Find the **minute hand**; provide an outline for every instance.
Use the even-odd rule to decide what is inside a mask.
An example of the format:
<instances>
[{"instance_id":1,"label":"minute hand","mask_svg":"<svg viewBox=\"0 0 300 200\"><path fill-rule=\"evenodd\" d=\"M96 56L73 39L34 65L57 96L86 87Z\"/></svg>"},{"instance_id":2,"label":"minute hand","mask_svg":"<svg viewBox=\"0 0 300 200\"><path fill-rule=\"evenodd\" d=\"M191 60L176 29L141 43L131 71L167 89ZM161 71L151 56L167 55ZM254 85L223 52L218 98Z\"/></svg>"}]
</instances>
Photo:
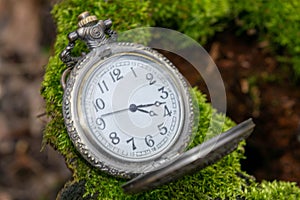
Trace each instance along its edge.
<instances>
[{"instance_id":1,"label":"minute hand","mask_svg":"<svg viewBox=\"0 0 300 200\"><path fill-rule=\"evenodd\" d=\"M159 107L161 105L166 103L167 102L163 102L155 101L154 103L150 104L142 104L137 106L137 108L140 108L154 106Z\"/></svg>"}]
</instances>

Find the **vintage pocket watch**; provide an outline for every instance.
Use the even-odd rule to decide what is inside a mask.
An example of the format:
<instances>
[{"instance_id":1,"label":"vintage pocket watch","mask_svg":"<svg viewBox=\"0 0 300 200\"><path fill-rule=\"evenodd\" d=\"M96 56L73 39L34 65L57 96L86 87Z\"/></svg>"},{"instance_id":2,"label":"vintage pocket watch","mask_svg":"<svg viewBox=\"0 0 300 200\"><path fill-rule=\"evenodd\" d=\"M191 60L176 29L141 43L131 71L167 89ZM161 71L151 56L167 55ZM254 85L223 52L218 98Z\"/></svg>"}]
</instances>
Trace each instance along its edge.
<instances>
[{"instance_id":1,"label":"vintage pocket watch","mask_svg":"<svg viewBox=\"0 0 300 200\"><path fill-rule=\"evenodd\" d=\"M117 42L117 33L111 29L112 24L111 20L98 20L96 16L92 16L87 11L79 15L78 29L68 35L69 43L60 56L61 60L69 67L62 75L62 85L64 89L63 106L63 114L68 133L73 143L82 156L94 166L112 175L127 178L133 178L139 175L145 177L140 180L154 186L161 182L163 174L159 175L156 181L152 182L145 175L160 170L174 176L174 170L167 165L176 166L176 160L182 164L178 159L183 156L189 159L193 167L196 163L191 154L183 153L190 141L194 120L194 114L189 84L173 64L165 56L150 48L142 45L124 42ZM238 142L250 134L253 126L248 120L247 128L239 130L232 139L222 146L216 147L223 150L215 151L221 154L229 153L232 147L236 147ZM71 55L77 39L83 40L91 52L77 57ZM130 192L139 190L134 185L139 179L123 187ZM218 160L220 156L212 156L212 161ZM140 190L146 190L147 185ZM198 155L195 151L193 155Z\"/></svg>"}]
</instances>

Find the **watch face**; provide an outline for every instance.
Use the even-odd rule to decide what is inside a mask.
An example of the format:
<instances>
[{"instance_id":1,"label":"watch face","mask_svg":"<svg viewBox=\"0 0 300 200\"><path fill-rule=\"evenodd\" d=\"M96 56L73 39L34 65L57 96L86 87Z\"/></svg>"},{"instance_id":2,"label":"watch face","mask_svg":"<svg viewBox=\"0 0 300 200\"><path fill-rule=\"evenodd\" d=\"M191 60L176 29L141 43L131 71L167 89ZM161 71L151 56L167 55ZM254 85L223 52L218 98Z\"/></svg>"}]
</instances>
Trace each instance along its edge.
<instances>
[{"instance_id":1,"label":"watch face","mask_svg":"<svg viewBox=\"0 0 300 200\"><path fill-rule=\"evenodd\" d=\"M156 52L133 46L123 47L119 45L105 50L110 52L108 57L100 59L99 55L103 54L103 50L97 49L91 53L91 57L82 62L73 73L71 92L65 97L66 101L71 103L72 123L76 130L76 138L79 138L81 151L88 159L92 158L113 171L122 171L128 174L137 174L142 173L156 162L166 160L184 150L191 133L191 117L192 113L188 88L180 73L166 59ZM65 109L64 113L66 117L69 110Z\"/></svg>"},{"instance_id":2,"label":"watch face","mask_svg":"<svg viewBox=\"0 0 300 200\"><path fill-rule=\"evenodd\" d=\"M184 118L183 114L183 105L180 93L176 87L176 82L163 70L159 63L140 56L127 54L114 56L99 64L95 64L95 68L87 79L82 89L81 106L84 117L82 123L87 124L87 128L98 145L109 154L123 160L134 161L132 162L152 160L164 153L176 140L181 129Z\"/></svg>"}]
</instances>

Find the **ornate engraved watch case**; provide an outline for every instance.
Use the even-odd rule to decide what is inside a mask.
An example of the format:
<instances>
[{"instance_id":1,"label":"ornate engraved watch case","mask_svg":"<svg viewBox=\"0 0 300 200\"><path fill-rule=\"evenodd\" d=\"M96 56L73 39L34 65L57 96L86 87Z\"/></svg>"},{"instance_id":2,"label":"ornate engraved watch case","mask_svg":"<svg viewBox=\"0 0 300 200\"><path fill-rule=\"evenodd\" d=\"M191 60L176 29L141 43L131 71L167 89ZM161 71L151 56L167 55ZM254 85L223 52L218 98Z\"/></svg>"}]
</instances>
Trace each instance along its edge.
<instances>
[{"instance_id":1,"label":"ornate engraved watch case","mask_svg":"<svg viewBox=\"0 0 300 200\"><path fill-rule=\"evenodd\" d=\"M82 156L94 166L112 175L127 178L135 178L123 186L125 192L134 193L146 190L175 179L194 169L200 169L215 162L235 149L240 141L249 136L253 129L254 125L250 119L234 128L188 151L184 152L190 141L194 122L194 114L189 85L174 65L160 53L148 47L131 43L117 42L117 33L111 29L112 24L111 20L98 20L96 16L92 16L87 12L83 12L79 17L78 29L68 35L69 43L60 55L61 60L69 67L62 73L61 83L64 90L63 105L63 115L68 133L75 146ZM91 52L75 57L71 54L77 40L83 40Z\"/></svg>"},{"instance_id":2,"label":"ornate engraved watch case","mask_svg":"<svg viewBox=\"0 0 300 200\"><path fill-rule=\"evenodd\" d=\"M193 110L188 85L183 77L168 59L150 48L141 45L130 43L116 43L116 33L110 29L111 20L97 20L95 16L91 16L87 13L80 14L79 29L69 34L69 44L61 55L61 59L69 66L73 67L66 84L62 81L64 89L63 112L68 132L73 142L83 157L93 165L113 175L130 178L142 173L152 171L155 167L168 160L177 156L183 152L189 141L193 123ZM77 39L83 39L91 51L82 57L72 57L70 53ZM66 73L62 78L65 79Z\"/></svg>"}]
</instances>

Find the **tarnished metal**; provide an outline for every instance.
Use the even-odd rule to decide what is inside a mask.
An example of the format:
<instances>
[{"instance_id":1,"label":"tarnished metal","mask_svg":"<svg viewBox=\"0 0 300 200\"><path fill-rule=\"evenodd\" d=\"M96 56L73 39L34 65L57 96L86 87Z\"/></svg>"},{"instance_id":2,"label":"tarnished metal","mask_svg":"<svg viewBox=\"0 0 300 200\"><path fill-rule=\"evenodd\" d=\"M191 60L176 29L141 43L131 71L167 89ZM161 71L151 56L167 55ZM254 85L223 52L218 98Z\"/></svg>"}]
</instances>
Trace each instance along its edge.
<instances>
[{"instance_id":1,"label":"tarnished metal","mask_svg":"<svg viewBox=\"0 0 300 200\"><path fill-rule=\"evenodd\" d=\"M174 158L184 151L188 144L192 133L193 121L193 107L191 98L189 88L184 78L170 61L157 52L147 47L130 43L112 43L114 44L101 46L85 56L73 69L69 76L67 83L62 87L65 87L63 103L63 111L65 122L69 135L77 149L85 159L89 161L94 166L114 176L120 176L124 178L132 178L142 173L145 173L153 170L158 166ZM172 146L164 153L162 157L155 160L150 160L146 162L131 162L125 160L115 159L90 141L95 140L85 131L83 126L78 119L83 119L84 111L80 102L82 98L86 98L83 94L85 90L83 85L88 78L86 75L97 68L105 67L102 63L117 60L119 60L119 55L130 55L133 51L135 55L150 59L162 63L169 72L169 76L176 78L178 86L178 91L181 95L184 111L180 114L183 116L184 121L181 122L183 126L180 132L177 133L178 137ZM65 79L67 72L62 77ZM125 101L127 99L123 97Z\"/></svg>"},{"instance_id":2,"label":"tarnished metal","mask_svg":"<svg viewBox=\"0 0 300 200\"><path fill-rule=\"evenodd\" d=\"M64 91L66 88L66 81L68 76L72 69L71 67L68 67L63 73L61 77L61 78L60 82L63 89Z\"/></svg>"},{"instance_id":3,"label":"tarnished metal","mask_svg":"<svg viewBox=\"0 0 300 200\"><path fill-rule=\"evenodd\" d=\"M76 57L72 56L71 53L75 45L76 40L80 39L80 40L84 41L88 48L91 50L100 46L111 42L115 42L117 39L117 34L115 31L111 30L112 22L110 19L104 20L98 20L96 16L91 16L88 12L84 12L78 16L78 29L68 34L68 38L69 42L65 49L61 52L60 57L63 62L69 67L74 67L78 61L84 57L84 54L80 56Z\"/></svg>"}]
</instances>

